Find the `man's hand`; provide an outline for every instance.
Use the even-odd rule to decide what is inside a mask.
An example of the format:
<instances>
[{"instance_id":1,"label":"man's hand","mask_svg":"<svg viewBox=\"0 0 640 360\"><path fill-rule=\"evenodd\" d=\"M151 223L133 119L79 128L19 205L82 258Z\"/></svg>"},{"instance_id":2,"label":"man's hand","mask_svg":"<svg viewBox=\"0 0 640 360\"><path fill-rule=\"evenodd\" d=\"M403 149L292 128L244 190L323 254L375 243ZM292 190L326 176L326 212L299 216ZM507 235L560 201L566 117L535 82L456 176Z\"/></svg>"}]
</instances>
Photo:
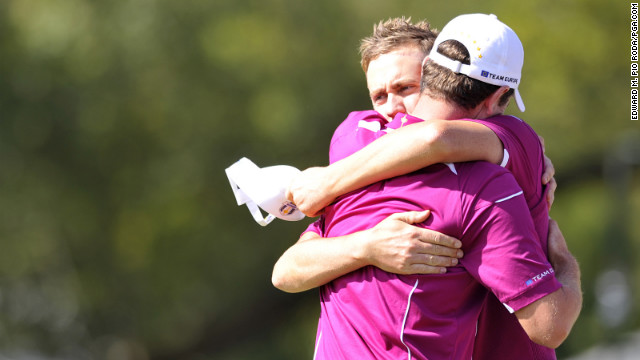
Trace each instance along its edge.
<instances>
[{"instance_id":1,"label":"man's hand","mask_svg":"<svg viewBox=\"0 0 640 360\"><path fill-rule=\"evenodd\" d=\"M549 219L549 228L548 243L547 247L549 260L554 269L561 267L566 263L576 261L569 250L564 237L556 221L552 219Z\"/></svg>"},{"instance_id":2,"label":"man's hand","mask_svg":"<svg viewBox=\"0 0 640 360\"><path fill-rule=\"evenodd\" d=\"M430 274L445 273L448 266L454 266L458 264L458 258L462 257L464 253L460 249L462 243L457 239L432 230L421 228L413 225L424 221L431 215L429 210L421 212L405 212L391 215L371 229L364 251L369 263L385 271L398 274Z\"/></svg>"},{"instance_id":3,"label":"man's hand","mask_svg":"<svg viewBox=\"0 0 640 360\"><path fill-rule=\"evenodd\" d=\"M557 183L554 177L555 171L553 164L549 158L544 154L545 150L545 146L544 139L540 136L539 136L542 146L544 158L544 169L542 179L542 184L547 186L548 190L546 195L548 203L548 208L550 209L554 200L555 196L555 191L557 187Z\"/></svg>"},{"instance_id":4,"label":"man's hand","mask_svg":"<svg viewBox=\"0 0 640 360\"><path fill-rule=\"evenodd\" d=\"M455 238L430 230L411 225L425 221L430 215L429 211L423 212L407 212L390 215L373 228L346 235L330 238L323 238L318 234L311 231L304 233L293 246L286 250L274 266L272 281L275 287L287 292L301 292L320 286L348 273L370 265L398 274L429 274L446 272L446 267L458 264L458 258L462 257L461 242Z\"/></svg>"},{"instance_id":5,"label":"man's hand","mask_svg":"<svg viewBox=\"0 0 640 360\"><path fill-rule=\"evenodd\" d=\"M295 204L299 210L309 217L313 217L321 215L324 208L330 204L335 198L331 191L331 182L327 175L328 172L326 167L313 167L305 170L295 177L290 184L287 190L287 198Z\"/></svg>"}]
</instances>

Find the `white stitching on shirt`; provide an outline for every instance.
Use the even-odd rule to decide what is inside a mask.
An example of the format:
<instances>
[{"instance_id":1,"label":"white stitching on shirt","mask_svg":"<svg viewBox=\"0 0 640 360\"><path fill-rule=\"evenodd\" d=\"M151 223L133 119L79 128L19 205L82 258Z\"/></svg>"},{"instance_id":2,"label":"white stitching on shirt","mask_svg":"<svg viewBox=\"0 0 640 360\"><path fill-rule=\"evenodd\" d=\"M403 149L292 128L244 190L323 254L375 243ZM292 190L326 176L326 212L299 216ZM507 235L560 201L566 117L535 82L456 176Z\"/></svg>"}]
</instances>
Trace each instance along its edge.
<instances>
[{"instance_id":1,"label":"white stitching on shirt","mask_svg":"<svg viewBox=\"0 0 640 360\"><path fill-rule=\"evenodd\" d=\"M523 191L520 191L520 192L513 194L504 198L500 199L496 201L495 202L495 203L499 203L510 199L523 194Z\"/></svg>"},{"instance_id":2,"label":"white stitching on shirt","mask_svg":"<svg viewBox=\"0 0 640 360\"><path fill-rule=\"evenodd\" d=\"M419 280L417 278L415 284L408 297L408 299L407 306L404 317L400 334L400 339L403 344L407 348L408 354L408 360L412 360L411 351L409 347L408 347L404 341L403 336L404 338L404 330L406 322L409 312L411 301L412 296L419 284Z\"/></svg>"},{"instance_id":3,"label":"white stitching on shirt","mask_svg":"<svg viewBox=\"0 0 640 360\"><path fill-rule=\"evenodd\" d=\"M320 344L320 343L322 336L322 331L320 331L320 333L318 337L318 339L316 343L315 349L314 351L313 360L316 360L317 355Z\"/></svg>"},{"instance_id":4,"label":"white stitching on shirt","mask_svg":"<svg viewBox=\"0 0 640 360\"><path fill-rule=\"evenodd\" d=\"M375 121L368 122L361 119L358 123L358 128L364 128L373 132L376 132L381 130L381 126L379 122Z\"/></svg>"},{"instance_id":5,"label":"white stitching on shirt","mask_svg":"<svg viewBox=\"0 0 640 360\"><path fill-rule=\"evenodd\" d=\"M503 160L500 166L504 168L505 167L507 166L509 159L509 153L506 148L505 148L503 152Z\"/></svg>"}]
</instances>

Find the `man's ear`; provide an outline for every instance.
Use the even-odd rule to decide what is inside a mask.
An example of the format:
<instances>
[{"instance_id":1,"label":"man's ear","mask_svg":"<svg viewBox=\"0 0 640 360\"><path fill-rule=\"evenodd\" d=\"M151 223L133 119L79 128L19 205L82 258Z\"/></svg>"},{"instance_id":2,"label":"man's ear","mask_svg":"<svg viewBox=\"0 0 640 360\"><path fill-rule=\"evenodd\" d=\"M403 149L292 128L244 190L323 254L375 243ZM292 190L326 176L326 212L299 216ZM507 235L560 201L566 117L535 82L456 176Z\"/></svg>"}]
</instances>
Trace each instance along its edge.
<instances>
[{"instance_id":1,"label":"man's ear","mask_svg":"<svg viewBox=\"0 0 640 360\"><path fill-rule=\"evenodd\" d=\"M486 110L490 117L491 116L501 114L504 112L509 102L508 101L504 104L500 106L500 99L505 93L509 91L510 88L507 86L502 86L492 94L483 102Z\"/></svg>"}]
</instances>

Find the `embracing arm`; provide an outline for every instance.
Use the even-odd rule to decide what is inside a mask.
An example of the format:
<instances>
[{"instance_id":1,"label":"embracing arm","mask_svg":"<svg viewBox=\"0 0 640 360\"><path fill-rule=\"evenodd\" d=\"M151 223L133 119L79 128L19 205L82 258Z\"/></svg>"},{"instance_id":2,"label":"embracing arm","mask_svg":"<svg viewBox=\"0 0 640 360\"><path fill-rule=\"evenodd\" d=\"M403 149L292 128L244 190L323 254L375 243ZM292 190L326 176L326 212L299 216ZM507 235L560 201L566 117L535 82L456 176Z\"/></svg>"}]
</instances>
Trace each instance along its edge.
<instances>
[{"instance_id":1,"label":"embracing arm","mask_svg":"<svg viewBox=\"0 0 640 360\"><path fill-rule=\"evenodd\" d=\"M312 232L306 233L280 257L273 269L272 280L274 287L287 292L300 292L326 284L338 277L368 265L376 266L386 271L401 274L417 274L442 273L446 271L445 266L457 265L457 258L462 257L461 244L459 240L431 230L410 225L425 221L429 215L428 211L393 214L371 229L333 238L323 238Z\"/></svg>"},{"instance_id":2,"label":"embracing arm","mask_svg":"<svg viewBox=\"0 0 640 360\"><path fill-rule=\"evenodd\" d=\"M366 262L360 255L359 244L365 235L361 232L339 238L323 238L313 232L307 232L291 247L286 251L275 264L272 275L272 282L275 287L286 292L292 293L305 291L323 285L340 276L365 266Z\"/></svg>"},{"instance_id":3,"label":"embracing arm","mask_svg":"<svg viewBox=\"0 0 640 360\"><path fill-rule=\"evenodd\" d=\"M289 198L307 215L314 216L338 196L381 180L409 173L433 164L445 162L458 162L483 160L498 164L502 161L503 153L502 143L495 133L482 124L461 120L436 120L432 121L416 123L399 129L378 139L354 154L348 157L323 168L312 168L305 171L293 181L289 188Z\"/></svg>"},{"instance_id":4,"label":"embracing arm","mask_svg":"<svg viewBox=\"0 0 640 360\"><path fill-rule=\"evenodd\" d=\"M335 188L348 192L381 180L409 173L433 164L445 162L458 162L482 160L498 164L503 160L503 147L501 141L493 131L484 125L475 122L460 120L435 120L433 121L416 123L396 130L388 135L382 137L350 157L329 166L331 178Z\"/></svg>"},{"instance_id":5,"label":"embracing arm","mask_svg":"<svg viewBox=\"0 0 640 360\"><path fill-rule=\"evenodd\" d=\"M515 312L520 323L531 339L538 344L552 348L556 348L566 339L579 315L582 305L582 297L579 266L576 260L569 251L564 238L555 221L550 220L549 243L549 259L554 269L556 277L562 285L560 289L534 302Z\"/></svg>"}]
</instances>

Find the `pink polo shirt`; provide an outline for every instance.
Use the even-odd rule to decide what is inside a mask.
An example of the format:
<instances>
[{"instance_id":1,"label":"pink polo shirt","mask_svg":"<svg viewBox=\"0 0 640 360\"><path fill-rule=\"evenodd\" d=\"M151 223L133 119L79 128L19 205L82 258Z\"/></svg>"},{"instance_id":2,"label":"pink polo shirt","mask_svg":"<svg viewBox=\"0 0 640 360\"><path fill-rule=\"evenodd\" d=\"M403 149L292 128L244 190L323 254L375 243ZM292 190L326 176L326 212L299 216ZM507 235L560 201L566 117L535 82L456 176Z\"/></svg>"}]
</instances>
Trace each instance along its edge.
<instances>
[{"instance_id":1,"label":"pink polo shirt","mask_svg":"<svg viewBox=\"0 0 640 360\"><path fill-rule=\"evenodd\" d=\"M327 209L324 215L308 229L324 236L339 236L372 227L391 214L402 211L432 209L432 216L422 225L462 239L465 253L460 265L441 275L420 275L406 276L387 273L375 267L366 267L337 279L320 289L322 309L318 327L316 359L405 359L410 358L431 359L472 358L476 328L482 307L488 297L492 296L511 309L516 310L556 290L560 287L547 260L530 217L525 196L509 172L493 164L475 162L461 164L435 165L411 174L380 182L345 195ZM349 155L384 134L385 124L375 112L352 113L337 129L332 140L330 155L332 162ZM388 127L405 126L420 119L402 116L395 119Z\"/></svg>"},{"instance_id":2,"label":"pink polo shirt","mask_svg":"<svg viewBox=\"0 0 640 360\"><path fill-rule=\"evenodd\" d=\"M470 120L487 126L499 137L502 142L506 152L504 165L514 176L517 182L522 188L543 250L547 253L548 228L549 220L548 204L546 198L546 188L542 186L541 180L544 167L542 147L538 136L532 128L522 120L512 116L498 116L482 120ZM555 350L532 342L514 315L509 313L495 297L490 296L480 318L474 353L474 360L517 359L556 360Z\"/></svg>"}]
</instances>

